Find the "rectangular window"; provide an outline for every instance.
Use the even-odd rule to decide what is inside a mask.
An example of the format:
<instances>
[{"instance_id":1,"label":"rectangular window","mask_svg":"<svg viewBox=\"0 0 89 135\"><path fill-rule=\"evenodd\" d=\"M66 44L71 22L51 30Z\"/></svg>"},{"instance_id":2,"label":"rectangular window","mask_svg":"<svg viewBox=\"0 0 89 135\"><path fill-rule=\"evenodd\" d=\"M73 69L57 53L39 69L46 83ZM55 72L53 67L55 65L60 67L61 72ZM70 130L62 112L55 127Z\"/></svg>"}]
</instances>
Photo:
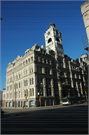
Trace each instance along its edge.
<instances>
[{"instance_id":1,"label":"rectangular window","mask_svg":"<svg viewBox=\"0 0 89 135\"><path fill-rule=\"evenodd\" d=\"M31 74L31 70L30 68L30 72Z\"/></svg>"},{"instance_id":2,"label":"rectangular window","mask_svg":"<svg viewBox=\"0 0 89 135\"><path fill-rule=\"evenodd\" d=\"M24 79L24 86L26 86L26 81Z\"/></svg>"},{"instance_id":3,"label":"rectangular window","mask_svg":"<svg viewBox=\"0 0 89 135\"><path fill-rule=\"evenodd\" d=\"M38 62L41 62L41 58L39 56L38 58Z\"/></svg>"},{"instance_id":4,"label":"rectangular window","mask_svg":"<svg viewBox=\"0 0 89 135\"><path fill-rule=\"evenodd\" d=\"M46 59L46 64L48 64L48 59Z\"/></svg>"},{"instance_id":5,"label":"rectangular window","mask_svg":"<svg viewBox=\"0 0 89 135\"><path fill-rule=\"evenodd\" d=\"M33 70L32 68L32 72L33 74Z\"/></svg>"},{"instance_id":6,"label":"rectangular window","mask_svg":"<svg viewBox=\"0 0 89 135\"><path fill-rule=\"evenodd\" d=\"M7 86L7 90L9 90L9 86Z\"/></svg>"},{"instance_id":7,"label":"rectangular window","mask_svg":"<svg viewBox=\"0 0 89 135\"><path fill-rule=\"evenodd\" d=\"M10 78L10 82L12 82L12 78Z\"/></svg>"},{"instance_id":8,"label":"rectangular window","mask_svg":"<svg viewBox=\"0 0 89 135\"><path fill-rule=\"evenodd\" d=\"M34 88L32 88L32 94L34 97Z\"/></svg>"},{"instance_id":9,"label":"rectangular window","mask_svg":"<svg viewBox=\"0 0 89 135\"><path fill-rule=\"evenodd\" d=\"M12 97L12 93L10 93L10 99Z\"/></svg>"},{"instance_id":10,"label":"rectangular window","mask_svg":"<svg viewBox=\"0 0 89 135\"><path fill-rule=\"evenodd\" d=\"M20 87L20 82L19 84L19 89Z\"/></svg>"},{"instance_id":11,"label":"rectangular window","mask_svg":"<svg viewBox=\"0 0 89 135\"><path fill-rule=\"evenodd\" d=\"M18 79L18 75L16 75L16 79Z\"/></svg>"},{"instance_id":12,"label":"rectangular window","mask_svg":"<svg viewBox=\"0 0 89 135\"><path fill-rule=\"evenodd\" d=\"M50 60L49 62L51 66L52 62L52 61Z\"/></svg>"},{"instance_id":13,"label":"rectangular window","mask_svg":"<svg viewBox=\"0 0 89 135\"><path fill-rule=\"evenodd\" d=\"M9 83L9 79L7 79L7 83Z\"/></svg>"},{"instance_id":14,"label":"rectangular window","mask_svg":"<svg viewBox=\"0 0 89 135\"><path fill-rule=\"evenodd\" d=\"M12 85L10 85L10 90L12 90Z\"/></svg>"},{"instance_id":15,"label":"rectangular window","mask_svg":"<svg viewBox=\"0 0 89 135\"><path fill-rule=\"evenodd\" d=\"M45 67L45 72L46 74L50 74L50 69L46 68Z\"/></svg>"},{"instance_id":16,"label":"rectangular window","mask_svg":"<svg viewBox=\"0 0 89 135\"><path fill-rule=\"evenodd\" d=\"M8 98L8 93L7 95L7 100Z\"/></svg>"},{"instance_id":17,"label":"rectangular window","mask_svg":"<svg viewBox=\"0 0 89 135\"><path fill-rule=\"evenodd\" d=\"M28 86L28 80L26 80L26 86Z\"/></svg>"},{"instance_id":18,"label":"rectangular window","mask_svg":"<svg viewBox=\"0 0 89 135\"><path fill-rule=\"evenodd\" d=\"M18 84L16 84L16 89L18 89Z\"/></svg>"},{"instance_id":19,"label":"rectangular window","mask_svg":"<svg viewBox=\"0 0 89 135\"><path fill-rule=\"evenodd\" d=\"M20 90L19 92L19 99L20 97Z\"/></svg>"},{"instance_id":20,"label":"rectangular window","mask_svg":"<svg viewBox=\"0 0 89 135\"><path fill-rule=\"evenodd\" d=\"M31 61L33 62L33 57L31 57Z\"/></svg>"},{"instance_id":21,"label":"rectangular window","mask_svg":"<svg viewBox=\"0 0 89 135\"><path fill-rule=\"evenodd\" d=\"M20 75L19 73L19 77L20 79Z\"/></svg>"},{"instance_id":22,"label":"rectangular window","mask_svg":"<svg viewBox=\"0 0 89 135\"><path fill-rule=\"evenodd\" d=\"M42 58L42 63L44 63L44 58Z\"/></svg>"},{"instance_id":23,"label":"rectangular window","mask_svg":"<svg viewBox=\"0 0 89 135\"><path fill-rule=\"evenodd\" d=\"M32 96L32 90L30 88L30 96Z\"/></svg>"},{"instance_id":24,"label":"rectangular window","mask_svg":"<svg viewBox=\"0 0 89 135\"><path fill-rule=\"evenodd\" d=\"M27 69L26 71L26 76L27 74Z\"/></svg>"},{"instance_id":25,"label":"rectangular window","mask_svg":"<svg viewBox=\"0 0 89 135\"><path fill-rule=\"evenodd\" d=\"M30 86L31 84L31 78L30 80Z\"/></svg>"},{"instance_id":26,"label":"rectangular window","mask_svg":"<svg viewBox=\"0 0 89 135\"><path fill-rule=\"evenodd\" d=\"M32 84L34 84L34 79L32 77Z\"/></svg>"}]
</instances>

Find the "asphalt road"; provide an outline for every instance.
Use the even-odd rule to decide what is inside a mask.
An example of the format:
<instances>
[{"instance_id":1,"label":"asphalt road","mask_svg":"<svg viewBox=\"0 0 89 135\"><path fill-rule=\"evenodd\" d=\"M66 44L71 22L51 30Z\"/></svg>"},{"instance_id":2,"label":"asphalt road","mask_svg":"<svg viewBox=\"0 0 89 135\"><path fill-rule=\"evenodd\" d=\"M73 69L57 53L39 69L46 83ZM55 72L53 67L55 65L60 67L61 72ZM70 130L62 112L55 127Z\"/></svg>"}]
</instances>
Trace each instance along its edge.
<instances>
[{"instance_id":1,"label":"asphalt road","mask_svg":"<svg viewBox=\"0 0 89 135\"><path fill-rule=\"evenodd\" d=\"M86 105L75 105L73 106L68 106L64 107L59 106L57 107L39 108L30 109L23 111L22 115L21 116L19 112L19 115L15 116L11 115L13 116L2 117L1 120L1 134L88 134L88 106ZM21 108L20 111L21 113Z\"/></svg>"}]
</instances>

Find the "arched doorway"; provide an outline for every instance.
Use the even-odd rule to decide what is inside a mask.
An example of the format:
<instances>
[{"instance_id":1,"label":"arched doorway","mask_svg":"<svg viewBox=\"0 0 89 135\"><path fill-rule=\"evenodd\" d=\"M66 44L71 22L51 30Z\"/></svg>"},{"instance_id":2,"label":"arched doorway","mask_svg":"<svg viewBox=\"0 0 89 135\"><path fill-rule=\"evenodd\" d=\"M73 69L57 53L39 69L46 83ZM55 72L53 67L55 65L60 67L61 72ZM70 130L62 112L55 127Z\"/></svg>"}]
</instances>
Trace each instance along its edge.
<instances>
[{"instance_id":1,"label":"arched doorway","mask_svg":"<svg viewBox=\"0 0 89 135\"><path fill-rule=\"evenodd\" d=\"M35 103L32 99L30 102L29 100L29 107L34 107Z\"/></svg>"}]
</instances>

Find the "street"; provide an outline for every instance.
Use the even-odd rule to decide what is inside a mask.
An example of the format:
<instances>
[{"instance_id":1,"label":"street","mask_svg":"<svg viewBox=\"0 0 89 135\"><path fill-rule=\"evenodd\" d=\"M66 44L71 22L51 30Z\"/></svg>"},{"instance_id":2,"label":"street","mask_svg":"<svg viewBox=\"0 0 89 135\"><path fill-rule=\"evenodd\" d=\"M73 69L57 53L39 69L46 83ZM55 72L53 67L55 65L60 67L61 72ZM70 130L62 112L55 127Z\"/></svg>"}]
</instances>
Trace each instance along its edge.
<instances>
[{"instance_id":1,"label":"street","mask_svg":"<svg viewBox=\"0 0 89 135\"><path fill-rule=\"evenodd\" d=\"M35 108L24 110L21 116L19 112L19 115L15 116L15 115L4 117L2 117L1 122L1 134L88 134L88 105L84 104L80 104L82 105L58 106L54 107L38 108L35 109ZM20 111L21 113L21 108ZM25 111L26 111L26 115L25 112Z\"/></svg>"}]
</instances>

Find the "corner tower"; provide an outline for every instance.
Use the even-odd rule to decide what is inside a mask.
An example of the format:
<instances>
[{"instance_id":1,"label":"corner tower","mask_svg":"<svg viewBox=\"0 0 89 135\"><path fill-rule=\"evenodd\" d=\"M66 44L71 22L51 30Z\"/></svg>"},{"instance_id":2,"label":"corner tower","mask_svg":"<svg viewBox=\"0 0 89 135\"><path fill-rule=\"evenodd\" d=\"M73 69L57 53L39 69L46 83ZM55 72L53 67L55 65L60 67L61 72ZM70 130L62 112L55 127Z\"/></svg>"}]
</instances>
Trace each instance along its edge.
<instances>
[{"instance_id":1,"label":"corner tower","mask_svg":"<svg viewBox=\"0 0 89 135\"><path fill-rule=\"evenodd\" d=\"M64 52L62 42L61 33L57 28L56 30L55 25L56 24L53 23L49 24L49 28L44 35L45 37L46 49L48 50L52 50L59 56L65 57L64 56Z\"/></svg>"}]
</instances>

